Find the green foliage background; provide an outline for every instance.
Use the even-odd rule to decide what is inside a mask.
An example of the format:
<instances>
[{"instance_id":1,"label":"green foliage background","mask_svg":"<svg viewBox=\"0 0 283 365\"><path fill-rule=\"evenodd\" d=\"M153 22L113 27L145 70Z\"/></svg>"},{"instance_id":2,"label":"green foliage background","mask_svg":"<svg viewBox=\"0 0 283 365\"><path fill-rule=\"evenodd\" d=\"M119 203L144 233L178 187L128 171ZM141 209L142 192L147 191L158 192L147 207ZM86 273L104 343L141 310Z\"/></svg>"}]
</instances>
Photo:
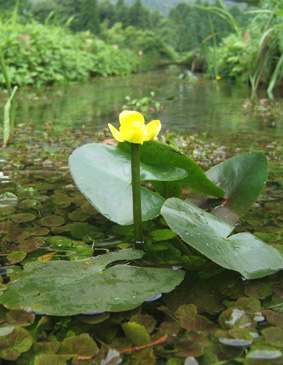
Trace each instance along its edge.
<instances>
[{"instance_id":1,"label":"green foliage background","mask_svg":"<svg viewBox=\"0 0 283 365\"><path fill-rule=\"evenodd\" d=\"M132 57L128 56L129 51L122 52L100 41L90 38L89 32L73 34L59 27L53 26L45 26L34 22L24 24L18 24L15 26L11 26L4 24L0 24L0 29L2 36L2 48L6 61L7 70L12 84L25 85L35 85L39 86L45 84L83 81L89 79L90 75L97 76L105 76L123 74L129 74L133 69ZM0 83L4 84L4 76L0 73Z\"/></svg>"},{"instance_id":2,"label":"green foliage background","mask_svg":"<svg viewBox=\"0 0 283 365\"><path fill-rule=\"evenodd\" d=\"M283 78L282 36L283 20L283 6L280 0L262 0L259 7L249 6L257 4L248 0L228 7L223 0L203 3L199 0L195 2L174 0L161 2L154 1L128 0L57 0L22 0L7 2L0 0L0 28L2 36L0 44L2 53L7 66L7 71L13 85L41 85L74 81L82 81L94 76L122 75L137 72L149 71L171 63L184 63L193 71L205 73L213 79L227 78L231 81L248 83L252 88L254 94L259 86L265 86L271 98L274 85ZM0 74L0 84L4 85L4 77ZM169 16L163 16L167 11Z\"/></svg>"}]
</instances>

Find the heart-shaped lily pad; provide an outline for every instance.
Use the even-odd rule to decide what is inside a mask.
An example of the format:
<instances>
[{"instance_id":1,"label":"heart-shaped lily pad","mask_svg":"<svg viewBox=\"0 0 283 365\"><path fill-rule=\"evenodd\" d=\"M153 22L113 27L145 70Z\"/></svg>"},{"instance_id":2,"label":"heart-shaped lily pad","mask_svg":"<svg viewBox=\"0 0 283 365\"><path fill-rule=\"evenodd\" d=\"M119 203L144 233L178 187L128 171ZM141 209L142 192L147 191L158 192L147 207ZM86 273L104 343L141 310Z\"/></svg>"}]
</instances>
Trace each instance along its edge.
<instances>
[{"instance_id":1,"label":"heart-shaped lily pad","mask_svg":"<svg viewBox=\"0 0 283 365\"><path fill-rule=\"evenodd\" d=\"M174 150L170 146L154 141L150 141L140 146L140 159L145 163L153 165L153 164L160 165L160 164L178 167L187 171L187 176L182 179L177 181L174 187L173 186L169 187L173 189L178 189L178 186L187 186L194 190L204 194L218 197L222 197L224 194L223 190L217 186L212 182L195 162L187 156ZM119 143L118 147L126 151L130 151L130 146L126 143ZM165 179L162 181L170 181Z\"/></svg>"},{"instance_id":2,"label":"heart-shaped lily pad","mask_svg":"<svg viewBox=\"0 0 283 365\"><path fill-rule=\"evenodd\" d=\"M245 278L250 279L260 278L278 271L283 268L283 257L278 251L253 235L249 233L241 233L225 238L232 232L233 226L210 214L197 207L193 204L176 198L171 198L166 201L162 208L161 212L170 228L182 238L185 242L222 267L240 272Z\"/></svg>"},{"instance_id":3,"label":"heart-shaped lily pad","mask_svg":"<svg viewBox=\"0 0 283 365\"><path fill-rule=\"evenodd\" d=\"M21 354L29 350L33 343L33 339L29 332L26 329L19 326L11 326L7 327L2 327L0 331L0 358L3 360L15 361L19 358Z\"/></svg>"},{"instance_id":4,"label":"heart-shaped lily pad","mask_svg":"<svg viewBox=\"0 0 283 365\"><path fill-rule=\"evenodd\" d=\"M256 153L245 153L234 157L233 157L216 165L206 172L207 177L218 186L225 191L225 201L220 205L213 209L212 214L234 225L238 221L240 217L244 215L256 200L263 189L267 176L267 160L264 155ZM199 206L205 206L208 197L202 196L196 196L195 194L191 194L192 201Z\"/></svg>"},{"instance_id":5,"label":"heart-shaped lily pad","mask_svg":"<svg viewBox=\"0 0 283 365\"><path fill-rule=\"evenodd\" d=\"M92 313L108 311L118 312L133 309L159 292L166 293L172 291L183 279L184 275L183 271L176 271L169 268L155 268L132 266L122 263L113 266L114 261L127 261L140 258L143 253L137 250L123 250L84 260L72 261L62 261L34 262L28 265L24 271L17 276L17 280L8 285L6 290L0 298L0 303L11 309L23 309L51 315L65 316L83 313Z\"/></svg>"},{"instance_id":6,"label":"heart-shaped lily pad","mask_svg":"<svg viewBox=\"0 0 283 365\"><path fill-rule=\"evenodd\" d=\"M69 159L69 164L72 176L78 188L96 209L106 217L111 220L122 225L129 225L133 223L133 217L131 175L131 155L127 152L115 147L95 143L85 145L76 149L71 155ZM171 166L160 166L141 163L141 180L151 180L172 181L184 178L188 174L185 170ZM161 207L164 202L163 198L157 194L145 188L141 188L142 208L142 217L143 221L151 219L159 215Z\"/></svg>"}]
</instances>

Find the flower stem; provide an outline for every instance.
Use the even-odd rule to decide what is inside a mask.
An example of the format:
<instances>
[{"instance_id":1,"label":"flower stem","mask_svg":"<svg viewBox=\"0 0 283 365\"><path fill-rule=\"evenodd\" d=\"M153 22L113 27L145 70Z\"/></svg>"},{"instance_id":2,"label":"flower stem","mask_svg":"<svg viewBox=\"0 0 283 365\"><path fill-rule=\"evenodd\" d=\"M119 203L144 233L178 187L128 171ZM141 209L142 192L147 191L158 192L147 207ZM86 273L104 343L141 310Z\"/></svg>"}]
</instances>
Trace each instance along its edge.
<instances>
[{"instance_id":1,"label":"flower stem","mask_svg":"<svg viewBox=\"0 0 283 365\"><path fill-rule=\"evenodd\" d=\"M140 172L139 144L131 143L131 159L132 181L132 188L133 206L133 210L134 230L135 244L136 248L140 248L144 243L143 239L142 224L141 196Z\"/></svg>"}]
</instances>

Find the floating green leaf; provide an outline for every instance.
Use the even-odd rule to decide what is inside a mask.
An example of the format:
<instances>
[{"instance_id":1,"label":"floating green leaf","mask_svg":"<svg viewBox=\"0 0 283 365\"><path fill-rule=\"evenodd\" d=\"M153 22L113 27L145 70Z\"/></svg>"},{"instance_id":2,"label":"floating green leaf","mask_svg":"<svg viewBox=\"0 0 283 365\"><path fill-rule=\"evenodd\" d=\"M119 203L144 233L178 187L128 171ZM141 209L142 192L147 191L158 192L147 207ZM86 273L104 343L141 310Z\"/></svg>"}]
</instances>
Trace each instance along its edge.
<instances>
[{"instance_id":1,"label":"floating green leaf","mask_svg":"<svg viewBox=\"0 0 283 365\"><path fill-rule=\"evenodd\" d=\"M16 206L18 202L18 197L14 194L10 192L6 192L2 194L0 194L0 205L6 206L7 205L12 206Z\"/></svg>"},{"instance_id":2,"label":"floating green leaf","mask_svg":"<svg viewBox=\"0 0 283 365\"><path fill-rule=\"evenodd\" d=\"M75 223L71 223L66 226L66 230L69 230L73 238L80 239L87 238L87 237L91 238L96 235L97 235L97 233L101 231L101 229L93 225L83 222L73 222Z\"/></svg>"},{"instance_id":3,"label":"floating green leaf","mask_svg":"<svg viewBox=\"0 0 283 365\"><path fill-rule=\"evenodd\" d=\"M216 207L211 213L216 216L232 224L236 223L242 215L244 215L256 200L263 189L267 176L267 160L265 156L257 153L245 153L224 161L208 170L206 174L208 178L225 191L225 199L224 203ZM203 197L196 197L192 196L193 202L199 206L205 204L208 198Z\"/></svg>"},{"instance_id":4,"label":"floating green leaf","mask_svg":"<svg viewBox=\"0 0 283 365\"><path fill-rule=\"evenodd\" d=\"M216 325L208 319L205 317L198 314L197 313L197 307L193 304L190 304L186 305L181 305L175 313L175 317L179 319L181 328L182 327L189 331L194 332L214 333L216 330Z\"/></svg>"},{"instance_id":5,"label":"floating green leaf","mask_svg":"<svg viewBox=\"0 0 283 365\"><path fill-rule=\"evenodd\" d=\"M12 222L8 221L2 221L4 222L0 222L0 233L11 233L13 230L15 226Z\"/></svg>"},{"instance_id":6,"label":"floating green leaf","mask_svg":"<svg viewBox=\"0 0 283 365\"><path fill-rule=\"evenodd\" d=\"M19 325L23 327L33 324L35 317L34 313L29 313L23 310L11 310L13 311L9 311L6 315L7 324L10 326L19 326Z\"/></svg>"},{"instance_id":7,"label":"floating green leaf","mask_svg":"<svg viewBox=\"0 0 283 365\"><path fill-rule=\"evenodd\" d=\"M261 282L249 282L245 287L244 292L247 296L252 297L258 299L264 299L267 297L272 295L273 293L272 287L269 285L265 283Z\"/></svg>"},{"instance_id":8,"label":"floating green leaf","mask_svg":"<svg viewBox=\"0 0 283 365\"><path fill-rule=\"evenodd\" d=\"M26 256L27 255L26 252L20 251L14 251L7 255L7 259L9 260L11 264L14 264L22 261Z\"/></svg>"},{"instance_id":9,"label":"floating green leaf","mask_svg":"<svg viewBox=\"0 0 283 365\"><path fill-rule=\"evenodd\" d=\"M72 240L63 236L52 236L47 239L46 243L52 247L54 249L68 249L72 247Z\"/></svg>"},{"instance_id":10,"label":"floating green leaf","mask_svg":"<svg viewBox=\"0 0 283 365\"><path fill-rule=\"evenodd\" d=\"M248 359L267 360L276 359L281 357L282 355L281 351L274 349L262 349L264 350L259 349L257 350L252 350L248 353L247 357Z\"/></svg>"},{"instance_id":11,"label":"floating green leaf","mask_svg":"<svg viewBox=\"0 0 283 365\"><path fill-rule=\"evenodd\" d=\"M150 336L144 326L135 322L127 322L122 325L122 328L125 334L126 338L132 342L135 346L140 346L148 344L150 341Z\"/></svg>"},{"instance_id":12,"label":"floating green leaf","mask_svg":"<svg viewBox=\"0 0 283 365\"><path fill-rule=\"evenodd\" d=\"M13 214L15 212L15 208L12 206L7 205L5 206L1 206L0 204L0 216L3 216Z\"/></svg>"},{"instance_id":13,"label":"floating green leaf","mask_svg":"<svg viewBox=\"0 0 283 365\"><path fill-rule=\"evenodd\" d=\"M240 272L245 278L252 279L263 277L271 274L283 268L283 257L278 251L251 234L247 233L241 233L226 238L231 232L233 227L227 223L195 206L189 202L185 202L176 198L171 198L166 201L162 208L161 212L170 228L179 235L185 242L222 267Z\"/></svg>"},{"instance_id":14,"label":"floating green leaf","mask_svg":"<svg viewBox=\"0 0 283 365\"><path fill-rule=\"evenodd\" d=\"M132 202L131 171L131 157L129 153L118 148L111 146L93 143L82 146L75 150L71 155L69 159L69 164L72 176L77 186L82 193L98 211L111 220L122 225L128 225L133 223ZM170 181L179 180L188 174L182 169L171 166L158 166L141 163L141 180L153 180ZM142 216L144 221L151 219L159 215L164 199L155 193L143 187L141 192L142 202Z\"/></svg>"},{"instance_id":15,"label":"floating green leaf","mask_svg":"<svg viewBox=\"0 0 283 365\"><path fill-rule=\"evenodd\" d=\"M281 328L275 327L268 327L263 330L262 333L265 338L267 342L274 346L282 348L283 346L283 331Z\"/></svg>"},{"instance_id":16,"label":"floating green leaf","mask_svg":"<svg viewBox=\"0 0 283 365\"><path fill-rule=\"evenodd\" d=\"M224 194L223 190L211 182L199 166L187 156L174 150L167 145L154 141L150 141L140 146L140 155L141 161L148 164L165 165L173 166L181 168L187 171L187 176L175 184L177 184L190 187L192 189L207 195L210 195L218 197L222 197ZM119 143L118 147L126 151L130 151L129 145L125 143Z\"/></svg>"},{"instance_id":17,"label":"floating green leaf","mask_svg":"<svg viewBox=\"0 0 283 365\"><path fill-rule=\"evenodd\" d=\"M67 362L63 355L62 356L55 354L49 353L47 354L43 353L36 356L34 361L34 365L67 365Z\"/></svg>"},{"instance_id":18,"label":"floating green leaf","mask_svg":"<svg viewBox=\"0 0 283 365\"><path fill-rule=\"evenodd\" d=\"M27 330L21 327L7 327L7 332L2 331L0 334L0 358L2 359L14 361L23 353L29 350L33 343L33 339ZM6 328L1 328L4 329Z\"/></svg>"},{"instance_id":19,"label":"floating green leaf","mask_svg":"<svg viewBox=\"0 0 283 365\"><path fill-rule=\"evenodd\" d=\"M22 223L32 221L36 219L36 215L29 213L17 213L19 214L15 214L10 217L13 222L18 223Z\"/></svg>"},{"instance_id":20,"label":"floating green leaf","mask_svg":"<svg viewBox=\"0 0 283 365\"><path fill-rule=\"evenodd\" d=\"M63 217L58 215L57 215L53 214L55 215L46 216L40 219L40 224L44 226L51 227L55 227L63 225L65 221Z\"/></svg>"},{"instance_id":21,"label":"floating green leaf","mask_svg":"<svg viewBox=\"0 0 283 365\"><path fill-rule=\"evenodd\" d=\"M223 344L224 345L235 347L239 347L248 346L252 344L252 341L250 340L239 339L223 338L219 338L219 342Z\"/></svg>"},{"instance_id":22,"label":"floating green leaf","mask_svg":"<svg viewBox=\"0 0 283 365\"><path fill-rule=\"evenodd\" d=\"M120 264L109 267L115 261L126 261L140 258L143 252L136 250L122 250L93 258L77 261L64 261L34 262L28 265L24 271L18 275L16 280L7 286L7 290L0 298L0 302L9 308L23 308L27 310L53 315L60 315L64 316L82 313L91 313L109 311L122 311L131 309L136 307L144 301L161 292L168 292L172 290L183 280L184 272L168 269L141 267Z\"/></svg>"},{"instance_id":23,"label":"floating green leaf","mask_svg":"<svg viewBox=\"0 0 283 365\"><path fill-rule=\"evenodd\" d=\"M85 333L78 336L73 336L65 338L60 347L58 354L63 354L65 358L70 359L73 357L84 356L90 356L95 355L98 351L99 350L97 345L95 341L86 333Z\"/></svg>"}]
</instances>

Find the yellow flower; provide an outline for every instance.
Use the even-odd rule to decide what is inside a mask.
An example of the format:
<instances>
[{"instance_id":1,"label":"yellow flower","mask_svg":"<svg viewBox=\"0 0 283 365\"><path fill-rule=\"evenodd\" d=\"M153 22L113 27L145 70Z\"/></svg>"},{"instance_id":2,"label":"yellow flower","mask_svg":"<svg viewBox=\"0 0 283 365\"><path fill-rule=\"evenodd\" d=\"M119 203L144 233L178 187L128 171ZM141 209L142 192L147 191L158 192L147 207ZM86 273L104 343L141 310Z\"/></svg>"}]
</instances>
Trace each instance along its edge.
<instances>
[{"instance_id":1,"label":"yellow flower","mask_svg":"<svg viewBox=\"0 0 283 365\"><path fill-rule=\"evenodd\" d=\"M113 136L118 142L122 142L127 141L133 143L139 144L143 144L144 141L148 141L152 139L157 136L161 128L161 124L159 120L152 121L146 125L142 114L138 112L134 111L128 111L124 110L119 116L120 126L119 131L113 126L109 122L108 126Z\"/></svg>"}]
</instances>

